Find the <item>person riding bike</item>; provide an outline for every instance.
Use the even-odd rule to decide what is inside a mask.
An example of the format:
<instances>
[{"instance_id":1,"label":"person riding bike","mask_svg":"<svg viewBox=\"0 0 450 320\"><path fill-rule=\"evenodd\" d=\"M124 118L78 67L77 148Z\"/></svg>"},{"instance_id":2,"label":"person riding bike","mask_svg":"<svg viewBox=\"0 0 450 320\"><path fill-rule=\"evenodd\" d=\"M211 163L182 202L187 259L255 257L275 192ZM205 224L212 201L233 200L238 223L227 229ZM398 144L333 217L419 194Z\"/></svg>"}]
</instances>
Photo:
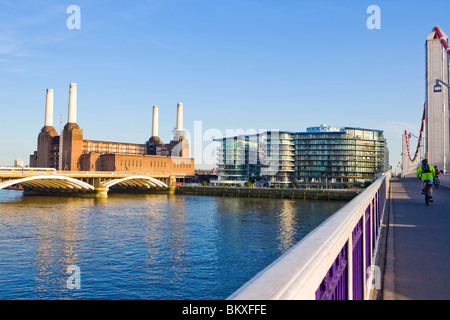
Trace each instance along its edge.
<instances>
[{"instance_id":1,"label":"person riding bike","mask_svg":"<svg viewBox=\"0 0 450 320\"><path fill-rule=\"evenodd\" d=\"M433 183L434 184L437 189L440 183L439 175L442 173L437 167L438 166L434 166L435 174L435 175Z\"/></svg>"},{"instance_id":2,"label":"person riding bike","mask_svg":"<svg viewBox=\"0 0 450 320\"><path fill-rule=\"evenodd\" d=\"M422 165L417 169L417 173L416 174L417 178L421 179L422 183L422 194L426 193L425 192L426 185L429 189L429 194L430 202L433 202L432 191L432 183L435 176L435 171L433 167L434 166L429 165L426 158L422 160Z\"/></svg>"}]
</instances>

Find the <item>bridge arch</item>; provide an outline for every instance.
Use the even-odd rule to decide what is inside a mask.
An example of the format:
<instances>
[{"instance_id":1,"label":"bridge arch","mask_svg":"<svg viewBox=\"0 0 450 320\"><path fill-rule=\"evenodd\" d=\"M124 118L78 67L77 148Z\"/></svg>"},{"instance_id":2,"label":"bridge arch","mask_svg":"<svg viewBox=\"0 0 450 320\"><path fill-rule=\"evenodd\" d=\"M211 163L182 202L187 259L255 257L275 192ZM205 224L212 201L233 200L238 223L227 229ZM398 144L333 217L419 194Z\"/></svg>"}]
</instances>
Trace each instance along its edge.
<instances>
[{"instance_id":1,"label":"bridge arch","mask_svg":"<svg viewBox=\"0 0 450 320\"><path fill-rule=\"evenodd\" d=\"M155 189L162 188L168 188L167 184L164 183L157 179L151 177L145 176L131 176L129 177L121 178L108 181L102 183L102 187L110 188L114 186L121 186L133 188L136 187L142 187L150 189L155 188Z\"/></svg>"},{"instance_id":2,"label":"bridge arch","mask_svg":"<svg viewBox=\"0 0 450 320\"><path fill-rule=\"evenodd\" d=\"M32 189L50 189L63 190L61 189L76 191L89 191L94 190L93 186L80 180L79 180L65 176L51 175L41 175L37 176L33 176L29 177L10 180L0 182L0 189L19 184L25 187Z\"/></svg>"}]
</instances>

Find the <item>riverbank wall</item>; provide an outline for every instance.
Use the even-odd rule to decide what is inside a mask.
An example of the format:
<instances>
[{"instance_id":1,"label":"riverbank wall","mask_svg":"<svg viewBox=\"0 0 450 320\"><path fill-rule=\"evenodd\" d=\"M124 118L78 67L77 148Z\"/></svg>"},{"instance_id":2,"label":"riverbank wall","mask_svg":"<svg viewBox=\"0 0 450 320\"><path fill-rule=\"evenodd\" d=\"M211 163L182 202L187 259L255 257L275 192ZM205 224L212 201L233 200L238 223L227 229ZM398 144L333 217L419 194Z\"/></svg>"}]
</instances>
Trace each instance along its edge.
<instances>
[{"instance_id":1,"label":"riverbank wall","mask_svg":"<svg viewBox=\"0 0 450 320\"><path fill-rule=\"evenodd\" d=\"M294 189L272 188L255 188L233 187L221 187L199 186L177 186L175 190L175 194L188 195L220 196L251 198L266 198L289 199L317 200L340 201L349 201L363 191L356 189Z\"/></svg>"}]
</instances>

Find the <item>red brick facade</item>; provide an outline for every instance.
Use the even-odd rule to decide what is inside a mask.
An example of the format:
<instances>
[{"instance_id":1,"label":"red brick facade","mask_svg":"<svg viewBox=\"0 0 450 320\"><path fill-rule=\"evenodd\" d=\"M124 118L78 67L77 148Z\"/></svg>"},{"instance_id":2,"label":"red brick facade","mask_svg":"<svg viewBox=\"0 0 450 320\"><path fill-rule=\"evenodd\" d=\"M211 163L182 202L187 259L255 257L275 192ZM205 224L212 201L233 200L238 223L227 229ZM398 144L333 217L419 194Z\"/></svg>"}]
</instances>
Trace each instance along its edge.
<instances>
[{"instance_id":1,"label":"red brick facade","mask_svg":"<svg viewBox=\"0 0 450 320\"><path fill-rule=\"evenodd\" d=\"M63 170L76 171L102 171L143 174L177 176L195 176L195 166L194 159L186 156L189 152L189 146L187 140L172 141L168 144L159 143L157 147L152 149L156 152L160 152L164 155L149 154L148 144L138 144L89 140L83 140L83 132L76 123L68 123L64 129L62 164ZM38 139L38 151L30 156L30 167L50 167L58 169L59 155L59 137L53 127L43 127Z\"/></svg>"}]
</instances>

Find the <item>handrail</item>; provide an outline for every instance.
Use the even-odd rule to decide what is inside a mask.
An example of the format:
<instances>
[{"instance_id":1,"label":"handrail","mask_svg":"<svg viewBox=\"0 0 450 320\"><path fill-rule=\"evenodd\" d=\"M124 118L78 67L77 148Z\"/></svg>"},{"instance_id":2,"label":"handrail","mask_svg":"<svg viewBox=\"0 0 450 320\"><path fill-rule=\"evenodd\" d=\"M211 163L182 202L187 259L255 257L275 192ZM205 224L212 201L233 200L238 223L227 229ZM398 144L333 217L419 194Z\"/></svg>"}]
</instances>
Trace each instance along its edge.
<instances>
[{"instance_id":1,"label":"handrail","mask_svg":"<svg viewBox=\"0 0 450 320\"><path fill-rule=\"evenodd\" d=\"M445 186L450 188L450 174L442 174L438 176L440 177L439 178L441 185Z\"/></svg>"},{"instance_id":2,"label":"handrail","mask_svg":"<svg viewBox=\"0 0 450 320\"><path fill-rule=\"evenodd\" d=\"M334 214L283 255L250 280L227 299L235 300L318 299L363 299L368 297L370 286L367 285L367 266L371 266L376 256L379 235L387 194L390 176L390 172L386 172L363 192ZM329 285L340 280L340 292L333 292L337 288ZM332 278L338 269L343 276L339 279Z\"/></svg>"}]
</instances>

